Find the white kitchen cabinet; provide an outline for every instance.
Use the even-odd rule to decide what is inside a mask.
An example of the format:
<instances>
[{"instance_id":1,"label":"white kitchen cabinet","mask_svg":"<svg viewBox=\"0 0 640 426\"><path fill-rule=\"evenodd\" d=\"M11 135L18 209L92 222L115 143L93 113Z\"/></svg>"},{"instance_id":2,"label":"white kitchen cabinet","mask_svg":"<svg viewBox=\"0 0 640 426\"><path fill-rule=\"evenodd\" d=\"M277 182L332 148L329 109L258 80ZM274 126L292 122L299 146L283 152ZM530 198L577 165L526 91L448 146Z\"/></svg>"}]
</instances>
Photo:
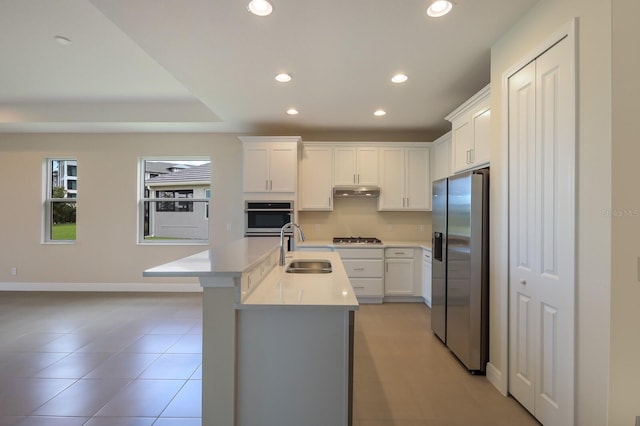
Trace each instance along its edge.
<instances>
[{"instance_id":1,"label":"white kitchen cabinet","mask_svg":"<svg viewBox=\"0 0 640 426\"><path fill-rule=\"evenodd\" d=\"M378 185L378 147L359 147L341 146L334 148L334 185Z\"/></svg>"},{"instance_id":2,"label":"white kitchen cabinet","mask_svg":"<svg viewBox=\"0 0 640 426\"><path fill-rule=\"evenodd\" d=\"M488 85L445 118L452 123L451 158L451 167L453 174L489 164L490 160L490 86Z\"/></svg>"},{"instance_id":3,"label":"white kitchen cabinet","mask_svg":"<svg viewBox=\"0 0 640 426\"><path fill-rule=\"evenodd\" d=\"M299 210L323 210L328 211L333 210L332 183L333 157L333 150L331 146L322 145L304 144L301 150L300 166L299 169L300 183L298 195L298 206Z\"/></svg>"},{"instance_id":4,"label":"white kitchen cabinet","mask_svg":"<svg viewBox=\"0 0 640 426\"><path fill-rule=\"evenodd\" d=\"M414 259L414 248L385 248L385 296L414 296L415 290Z\"/></svg>"},{"instance_id":5,"label":"white kitchen cabinet","mask_svg":"<svg viewBox=\"0 0 640 426\"><path fill-rule=\"evenodd\" d=\"M243 189L245 193L295 193L297 186L297 147L300 137L239 137L243 144Z\"/></svg>"},{"instance_id":6,"label":"white kitchen cabinet","mask_svg":"<svg viewBox=\"0 0 640 426\"><path fill-rule=\"evenodd\" d=\"M451 157L450 153L451 149L451 130L433 142L431 149L431 175L432 181L443 179L451 175Z\"/></svg>"},{"instance_id":7,"label":"white kitchen cabinet","mask_svg":"<svg viewBox=\"0 0 640 426\"><path fill-rule=\"evenodd\" d=\"M384 295L384 249L380 248L361 248L341 247L336 249L340 256L355 293L360 303L382 303Z\"/></svg>"},{"instance_id":8,"label":"white kitchen cabinet","mask_svg":"<svg viewBox=\"0 0 640 426\"><path fill-rule=\"evenodd\" d=\"M427 249L422 249L422 295L424 299L426 305L430 307L432 306L432 251Z\"/></svg>"},{"instance_id":9,"label":"white kitchen cabinet","mask_svg":"<svg viewBox=\"0 0 640 426\"><path fill-rule=\"evenodd\" d=\"M429 147L381 147L380 152L380 196L378 202L378 210L407 211L426 211L431 210L431 189L430 166L430 156Z\"/></svg>"}]
</instances>

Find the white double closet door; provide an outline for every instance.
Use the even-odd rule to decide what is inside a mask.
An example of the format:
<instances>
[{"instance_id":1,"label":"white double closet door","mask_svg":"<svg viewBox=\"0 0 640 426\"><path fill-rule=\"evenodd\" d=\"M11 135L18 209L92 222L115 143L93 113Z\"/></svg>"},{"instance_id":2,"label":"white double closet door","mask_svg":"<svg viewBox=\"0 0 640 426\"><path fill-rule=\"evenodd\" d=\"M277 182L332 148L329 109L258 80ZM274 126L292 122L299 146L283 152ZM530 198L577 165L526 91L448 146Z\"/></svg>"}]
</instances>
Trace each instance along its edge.
<instances>
[{"instance_id":1,"label":"white double closet door","mask_svg":"<svg viewBox=\"0 0 640 426\"><path fill-rule=\"evenodd\" d=\"M545 425L572 425L574 417L574 355L575 231L575 83L571 40L567 36L508 78L509 152L509 392Z\"/></svg>"}]
</instances>

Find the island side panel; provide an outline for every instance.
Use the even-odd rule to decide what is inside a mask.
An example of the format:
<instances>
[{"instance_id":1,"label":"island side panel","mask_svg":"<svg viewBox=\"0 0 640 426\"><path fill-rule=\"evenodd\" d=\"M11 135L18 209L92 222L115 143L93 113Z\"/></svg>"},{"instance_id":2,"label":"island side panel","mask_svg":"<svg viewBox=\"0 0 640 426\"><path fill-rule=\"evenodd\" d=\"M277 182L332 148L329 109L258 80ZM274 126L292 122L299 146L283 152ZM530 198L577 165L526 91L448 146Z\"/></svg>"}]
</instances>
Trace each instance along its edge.
<instances>
[{"instance_id":1,"label":"island side panel","mask_svg":"<svg viewBox=\"0 0 640 426\"><path fill-rule=\"evenodd\" d=\"M204 287L203 294L203 345L202 384L202 425L235 425L235 390L236 348L236 311L234 307L236 289L232 287Z\"/></svg>"},{"instance_id":2,"label":"island side panel","mask_svg":"<svg viewBox=\"0 0 640 426\"><path fill-rule=\"evenodd\" d=\"M305 309L238 310L237 425L242 426L276 424L280 426L304 426L349 425L349 382L350 374L349 351L349 328L350 310Z\"/></svg>"}]
</instances>

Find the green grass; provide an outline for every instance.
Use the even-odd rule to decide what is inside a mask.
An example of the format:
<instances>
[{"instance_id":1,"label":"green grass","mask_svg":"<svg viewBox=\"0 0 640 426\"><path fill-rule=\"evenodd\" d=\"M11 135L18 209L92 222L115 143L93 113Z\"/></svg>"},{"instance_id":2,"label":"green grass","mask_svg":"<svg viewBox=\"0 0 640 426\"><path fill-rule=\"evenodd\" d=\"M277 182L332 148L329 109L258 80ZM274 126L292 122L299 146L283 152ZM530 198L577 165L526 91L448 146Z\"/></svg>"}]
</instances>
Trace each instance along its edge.
<instances>
[{"instance_id":1,"label":"green grass","mask_svg":"<svg viewBox=\"0 0 640 426\"><path fill-rule=\"evenodd\" d=\"M51 236L51 240L76 240L76 223L68 223L66 224L56 224L52 225Z\"/></svg>"}]
</instances>

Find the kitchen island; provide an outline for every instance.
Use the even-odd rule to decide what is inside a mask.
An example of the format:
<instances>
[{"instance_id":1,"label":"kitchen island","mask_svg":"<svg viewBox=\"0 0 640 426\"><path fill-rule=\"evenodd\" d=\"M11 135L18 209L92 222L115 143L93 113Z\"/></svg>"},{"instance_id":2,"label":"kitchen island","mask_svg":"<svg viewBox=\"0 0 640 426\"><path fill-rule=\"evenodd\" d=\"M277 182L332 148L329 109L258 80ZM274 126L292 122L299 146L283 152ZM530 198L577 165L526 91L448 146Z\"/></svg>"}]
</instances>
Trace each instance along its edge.
<instances>
[{"instance_id":1,"label":"kitchen island","mask_svg":"<svg viewBox=\"0 0 640 426\"><path fill-rule=\"evenodd\" d=\"M261 425L265 424L292 425L349 425L351 421L353 326L354 312L359 306L338 253L325 252L288 252L285 266L278 265L279 247L278 238L245 238L220 247L146 270L143 275L158 277L198 277L203 288L203 425ZM288 273L285 268L294 259L327 259L331 264L331 273Z\"/></svg>"}]
</instances>

